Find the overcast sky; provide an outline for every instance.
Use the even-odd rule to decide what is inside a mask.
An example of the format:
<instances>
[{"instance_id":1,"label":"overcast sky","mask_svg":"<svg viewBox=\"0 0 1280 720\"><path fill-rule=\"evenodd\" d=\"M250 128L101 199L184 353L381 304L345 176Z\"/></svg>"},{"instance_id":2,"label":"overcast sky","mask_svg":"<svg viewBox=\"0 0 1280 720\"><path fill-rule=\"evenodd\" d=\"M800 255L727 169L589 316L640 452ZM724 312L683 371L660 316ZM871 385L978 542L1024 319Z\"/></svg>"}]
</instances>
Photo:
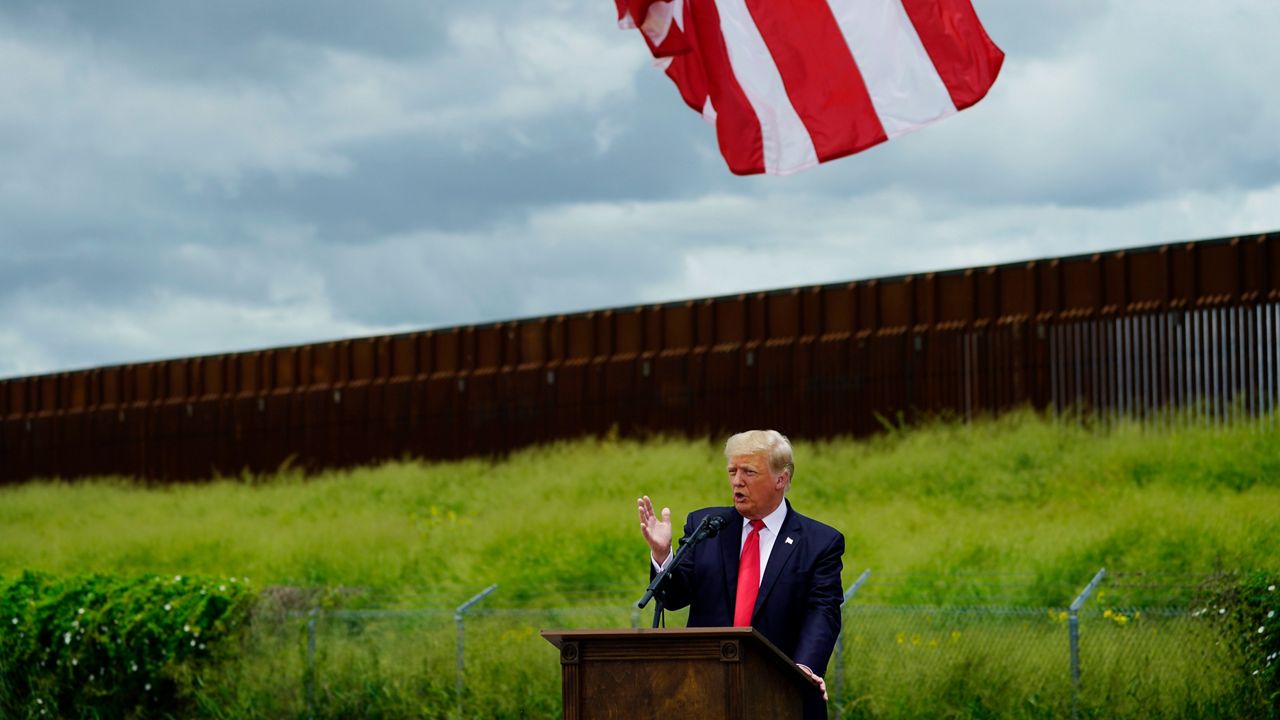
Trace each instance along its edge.
<instances>
[{"instance_id":1,"label":"overcast sky","mask_svg":"<svg viewBox=\"0 0 1280 720\"><path fill-rule=\"evenodd\" d=\"M792 177L736 177L727 172L709 128L650 63L640 36L617 29L610 0L331 1L327 0L3 0L0 17L0 377L153 359L959 267L1280 229L1280 2L1273 0L974 0L980 18L1008 58L986 100L935 126Z\"/></svg>"}]
</instances>

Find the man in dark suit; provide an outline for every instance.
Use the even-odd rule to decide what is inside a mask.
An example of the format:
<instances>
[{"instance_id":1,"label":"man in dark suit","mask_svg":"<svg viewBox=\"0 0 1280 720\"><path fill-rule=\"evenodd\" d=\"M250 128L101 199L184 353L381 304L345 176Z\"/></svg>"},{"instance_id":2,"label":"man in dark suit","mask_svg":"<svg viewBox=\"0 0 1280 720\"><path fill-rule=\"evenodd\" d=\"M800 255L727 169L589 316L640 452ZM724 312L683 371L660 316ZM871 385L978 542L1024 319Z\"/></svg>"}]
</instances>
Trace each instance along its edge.
<instances>
[{"instance_id":1,"label":"man in dark suit","mask_svg":"<svg viewBox=\"0 0 1280 720\"><path fill-rule=\"evenodd\" d=\"M794 469L790 444L786 437L771 429L736 434L726 442L725 453L733 506L702 509L689 514L684 530L687 538L707 514L719 515L728 521L716 537L693 548L691 557L673 571L661 598L667 609L689 608L689 627L752 626L790 657L821 690L806 698L805 718L826 718L824 673L841 625L843 535L833 528L795 512L785 498ZM654 574L672 560L672 530L670 508L657 513L647 495L637 501L642 534L650 547Z\"/></svg>"}]
</instances>

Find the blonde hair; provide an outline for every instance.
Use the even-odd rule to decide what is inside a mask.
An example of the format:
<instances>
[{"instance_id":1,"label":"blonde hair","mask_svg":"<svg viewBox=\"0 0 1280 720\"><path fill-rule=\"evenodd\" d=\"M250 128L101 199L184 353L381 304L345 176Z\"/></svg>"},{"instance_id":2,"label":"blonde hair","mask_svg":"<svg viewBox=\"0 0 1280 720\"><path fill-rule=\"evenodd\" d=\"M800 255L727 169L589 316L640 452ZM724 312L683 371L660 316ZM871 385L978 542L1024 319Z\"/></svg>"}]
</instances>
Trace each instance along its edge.
<instances>
[{"instance_id":1,"label":"blonde hair","mask_svg":"<svg viewBox=\"0 0 1280 720\"><path fill-rule=\"evenodd\" d=\"M726 441L724 453L727 460L735 456L762 453L766 454L771 472L778 475L785 470L788 475L788 484L794 472L794 464L791 444L787 437L774 430L749 430L732 436Z\"/></svg>"}]
</instances>

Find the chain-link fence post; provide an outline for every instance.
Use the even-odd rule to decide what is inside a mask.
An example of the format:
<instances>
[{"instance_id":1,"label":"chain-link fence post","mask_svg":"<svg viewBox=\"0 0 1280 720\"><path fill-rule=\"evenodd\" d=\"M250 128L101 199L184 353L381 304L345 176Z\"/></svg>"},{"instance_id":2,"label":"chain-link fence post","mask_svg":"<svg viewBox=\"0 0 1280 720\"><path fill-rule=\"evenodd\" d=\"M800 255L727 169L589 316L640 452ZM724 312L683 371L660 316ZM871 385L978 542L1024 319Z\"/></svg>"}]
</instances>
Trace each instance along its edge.
<instances>
[{"instance_id":1,"label":"chain-link fence post","mask_svg":"<svg viewBox=\"0 0 1280 720\"><path fill-rule=\"evenodd\" d=\"M1079 715L1080 673L1079 648L1079 629L1078 612L1104 577L1106 573L1105 568L1101 568L1086 587L1069 607L1068 612L1069 641L1070 645L1070 663L1072 690L1072 720L1078 720Z\"/></svg>"},{"instance_id":2,"label":"chain-link fence post","mask_svg":"<svg viewBox=\"0 0 1280 720\"><path fill-rule=\"evenodd\" d=\"M842 699L842 669L844 626L843 619L844 608L872 573L870 568L864 570L857 580L844 594L840 608L842 629L837 638L834 653L833 670L827 674L833 679L831 690L829 697L838 704Z\"/></svg>"},{"instance_id":3,"label":"chain-link fence post","mask_svg":"<svg viewBox=\"0 0 1280 720\"><path fill-rule=\"evenodd\" d=\"M316 627L320 609L314 608L308 613L307 632L307 644L304 683L305 699L309 718L315 718L315 666L316 644Z\"/></svg>"},{"instance_id":4,"label":"chain-link fence post","mask_svg":"<svg viewBox=\"0 0 1280 720\"><path fill-rule=\"evenodd\" d=\"M496 590L498 584L493 584L456 608L454 615L457 635L456 646L456 711L458 720L463 717L464 663L464 615L467 610Z\"/></svg>"}]
</instances>

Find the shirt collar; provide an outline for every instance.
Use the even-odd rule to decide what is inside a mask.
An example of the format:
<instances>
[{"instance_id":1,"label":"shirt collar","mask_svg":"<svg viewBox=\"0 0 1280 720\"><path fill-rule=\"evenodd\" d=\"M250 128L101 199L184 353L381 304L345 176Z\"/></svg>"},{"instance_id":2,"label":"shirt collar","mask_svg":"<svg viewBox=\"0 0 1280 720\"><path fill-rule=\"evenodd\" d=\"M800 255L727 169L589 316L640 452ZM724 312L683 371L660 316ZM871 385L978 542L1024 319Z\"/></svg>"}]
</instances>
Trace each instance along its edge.
<instances>
[{"instance_id":1,"label":"shirt collar","mask_svg":"<svg viewBox=\"0 0 1280 720\"><path fill-rule=\"evenodd\" d=\"M785 498L774 511L762 518L766 529L776 536L779 532L787 513L787 503ZM749 527L751 521L744 517L743 520L743 528Z\"/></svg>"}]
</instances>

